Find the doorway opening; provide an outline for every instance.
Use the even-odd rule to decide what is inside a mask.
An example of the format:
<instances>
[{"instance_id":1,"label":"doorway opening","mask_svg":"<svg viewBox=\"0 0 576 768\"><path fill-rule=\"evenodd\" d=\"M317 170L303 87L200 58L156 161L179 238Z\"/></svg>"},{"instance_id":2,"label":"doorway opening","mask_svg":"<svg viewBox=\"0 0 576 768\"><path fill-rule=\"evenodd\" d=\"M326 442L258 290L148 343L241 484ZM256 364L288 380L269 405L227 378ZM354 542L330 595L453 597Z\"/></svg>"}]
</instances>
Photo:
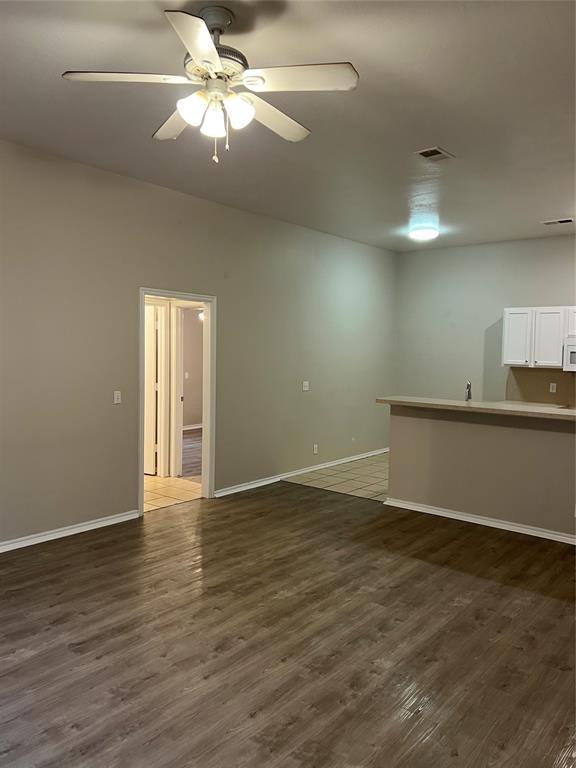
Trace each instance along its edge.
<instances>
[{"instance_id":1,"label":"doorway opening","mask_svg":"<svg viewBox=\"0 0 576 768\"><path fill-rule=\"evenodd\" d=\"M140 429L139 452L140 514L202 498L211 498L214 494L215 329L215 297L149 289L140 289Z\"/></svg>"},{"instance_id":2,"label":"doorway opening","mask_svg":"<svg viewBox=\"0 0 576 768\"><path fill-rule=\"evenodd\" d=\"M202 400L203 378L203 332L205 316L204 304L199 307L194 305L182 309L182 367L183 383L182 476L200 484L202 477L203 405Z\"/></svg>"}]
</instances>

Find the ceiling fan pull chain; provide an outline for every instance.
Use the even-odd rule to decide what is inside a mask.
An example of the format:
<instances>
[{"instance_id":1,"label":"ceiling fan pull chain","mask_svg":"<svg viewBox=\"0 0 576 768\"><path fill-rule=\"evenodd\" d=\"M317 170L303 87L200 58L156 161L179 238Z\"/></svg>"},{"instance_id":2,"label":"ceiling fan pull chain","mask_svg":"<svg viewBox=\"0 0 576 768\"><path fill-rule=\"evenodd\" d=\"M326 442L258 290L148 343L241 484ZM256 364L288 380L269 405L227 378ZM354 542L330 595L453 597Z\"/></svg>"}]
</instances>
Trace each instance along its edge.
<instances>
[{"instance_id":1,"label":"ceiling fan pull chain","mask_svg":"<svg viewBox=\"0 0 576 768\"><path fill-rule=\"evenodd\" d=\"M230 148L229 143L229 116L227 111L226 113L226 136L225 151L229 151Z\"/></svg>"},{"instance_id":2,"label":"ceiling fan pull chain","mask_svg":"<svg viewBox=\"0 0 576 768\"><path fill-rule=\"evenodd\" d=\"M214 153L212 157L212 160L217 164L219 161L218 154L217 141L218 141L216 137L214 139Z\"/></svg>"}]
</instances>

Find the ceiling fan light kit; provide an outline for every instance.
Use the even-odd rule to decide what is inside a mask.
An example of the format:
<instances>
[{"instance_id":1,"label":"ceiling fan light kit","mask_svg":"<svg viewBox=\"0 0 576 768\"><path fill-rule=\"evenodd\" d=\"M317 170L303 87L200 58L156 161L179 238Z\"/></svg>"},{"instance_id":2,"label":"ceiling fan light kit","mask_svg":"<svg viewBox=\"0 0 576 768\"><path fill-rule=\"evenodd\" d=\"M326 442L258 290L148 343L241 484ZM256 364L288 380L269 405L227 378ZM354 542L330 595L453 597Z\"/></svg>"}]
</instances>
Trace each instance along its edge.
<instances>
[{"instance_id":1,"label":"ceiling fan light kit","mask_svg":"<svg viewBox=\"0 0 576 768\"><path fill-rule=\"evenodd\" d=\"M255 120L286 140L293 142L302 141L311 132L283 112L257 96L254 92L343 91L354 89L358 82L358 74L351 63L342 63L276 67L250 70L244 53L220 43L220 37L232 24L235 15L225 7L213 6L201 11L198 17L182 11L165 11L165 16L187 49L184 65L185 76L141 73L87 72L63 72L64 79L83 82L124 82L174 84L189 84L195 87L195 92L177 101L176 110L152 136L157 140L176 139L188 125L200 128L202 134L214 139L213 161L218 162L217 142L219 138L226 138L226 149L229 149L229 126L236 130L241 130Z\"/></svg>"},{"instance_id":2,"label":"ceiling fan light kit","mask_svg":"<svg viewBox=\"0 0 576 768\"><path fill-rule=\"evenodd\" d=\"M190 95L177 101L176 106L178 111L181 116L189 125L197 127L201 125L203 121L209 102L203 91L198 91Z\"/></svg>"},{"instance_id":3,"label":"ceiling fan light kit","mask_svg":"<svg viewBox=\"0 0 576 768\"><path fill-rule=\"evenodd\" d=\"M249 97L232 93L224 99L224 105L231 125L235 130L239 130L245 127L254 119L255 113L255 108L249 100Z\"/></svg>"},{"instance_id":4,"label":"ceiling fan light kit","mask_svg":"<svg viewBox=\"0 0 576 768\"><path fill-rule=\"evenodd\" d=\"M201 133L206 136L212 138L224 138L226 135L226 127L223 108L220 102L216 101L212 101L207 108L201 128Z\"/></svg>"}]
</instances>

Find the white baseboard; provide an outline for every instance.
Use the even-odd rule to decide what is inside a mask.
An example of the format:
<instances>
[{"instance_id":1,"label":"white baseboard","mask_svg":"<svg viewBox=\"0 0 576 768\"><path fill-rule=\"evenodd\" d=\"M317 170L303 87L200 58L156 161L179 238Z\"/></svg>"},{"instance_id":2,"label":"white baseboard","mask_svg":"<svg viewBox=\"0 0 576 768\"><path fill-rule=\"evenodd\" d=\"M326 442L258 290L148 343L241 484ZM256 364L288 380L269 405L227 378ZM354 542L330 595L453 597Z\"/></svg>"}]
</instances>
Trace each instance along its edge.
<instances>
[{"instance_id":1,"label":"white baseboard","mask_svg":"<svg viewBox=\"0 0 576 768\"><path fill-rule=\"evenodd\" d=\"M250 482L228 487L215 491L214 496L218 498L224 496L256 488L270 484L298 475L364 458L366 458L388 452L390 448L384 448L373 451L343 458L287 472L279 475L263 478Z\"/></svg>"},{"instance_id":2,"label":"white baseboard","mask_svg":"<svg viewBox=\"0 0 576 768\"><path fill-rule=\"evenodd\" d=\"M131 511L97 519L64 527L5 541L0 541L0 553L41 543L52 540L119 523L134 519L139 517L139 510L133 510Z\"/></svg>"},{"instance_id":3,"label":"white baseboard","mask_svg":"<svg viewBox=\"0 0 576 768\"><path fill-rule=\"evenodd\" d=\"M186 425L182 427L183 432L184 431L189 430L201 429L203 425L200 423L198 424Z\"/></svg>"},{"instance_id":4,"label":"white baseboard","mask_svg":"<svg viewBox=\"0 0 576 768\"><path fill-rule=\"evenodd\" d=\"M541 528L478 515L470 514L409 501L396 499L388 497L383 503L388 506L394 507L455 519L462 521L515 532L547 539L569 544L576 545L576 536Z\"/></svg>"}]
</instances>

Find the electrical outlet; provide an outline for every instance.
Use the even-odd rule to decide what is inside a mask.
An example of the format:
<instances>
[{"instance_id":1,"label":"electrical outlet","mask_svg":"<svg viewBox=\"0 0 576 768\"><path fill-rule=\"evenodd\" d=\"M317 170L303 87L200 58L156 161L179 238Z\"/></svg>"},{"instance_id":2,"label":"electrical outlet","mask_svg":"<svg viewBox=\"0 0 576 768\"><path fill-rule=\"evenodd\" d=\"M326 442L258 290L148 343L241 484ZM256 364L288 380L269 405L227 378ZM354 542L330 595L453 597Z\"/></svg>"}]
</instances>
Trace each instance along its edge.
<instances>
[{"instance_id":1,"label":"electrical outlet","mask_svg":"<svg viewBox=\"0 0 576 768\"><path fill-rule=\"evenodd\" d=\"M316 455L318 454L318 444L313 444L313 454Z\"/></svg>"},{"instance_id":2,"label":"electrical outlet","mask_svg":"<svg viewBox=\"0 0 576 768\"><path fill-rule=\"evenodd\" d=\"M557 384L553 382L549 384L549 392L552 393L556 393L557 389Z\"/></svg>"},{"instance_id":3,"label":"electrical outlet","mask_svg":"<svg viewBox=\"0 0 576 768\"><path fill-rule=\"evenodd\" d=\"M118 390L113 392L113 404L121 404L122 400L122 395L121 391Z\"/></svg>"}]
</instances>

